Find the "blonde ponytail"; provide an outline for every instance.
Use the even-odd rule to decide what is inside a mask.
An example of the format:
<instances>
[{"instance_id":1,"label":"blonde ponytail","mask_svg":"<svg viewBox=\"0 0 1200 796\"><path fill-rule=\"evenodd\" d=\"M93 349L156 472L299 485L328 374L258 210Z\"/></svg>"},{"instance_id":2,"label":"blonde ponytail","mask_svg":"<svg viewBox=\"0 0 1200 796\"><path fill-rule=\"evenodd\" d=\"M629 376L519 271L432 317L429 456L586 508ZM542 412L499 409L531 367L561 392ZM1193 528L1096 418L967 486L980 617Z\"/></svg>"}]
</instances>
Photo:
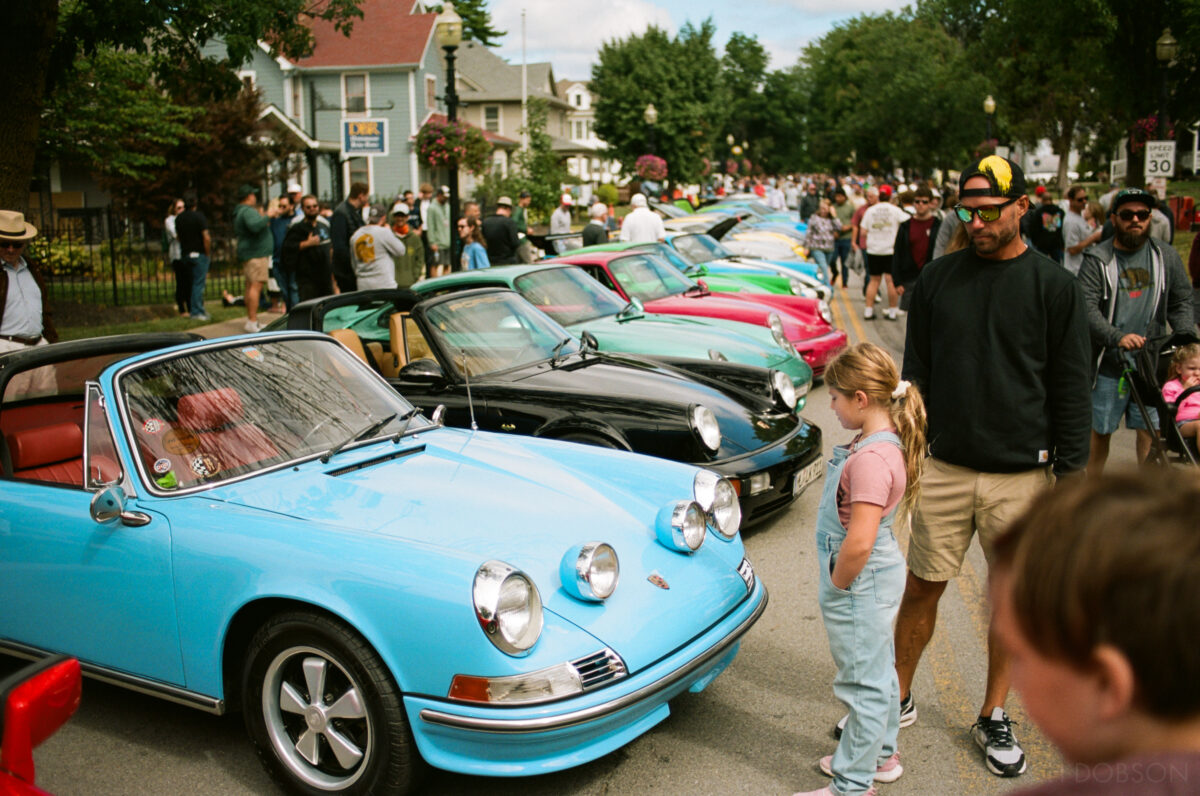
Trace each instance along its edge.
<instances>
[{"instance_id":1,"label":"blonde ponytail","mask_svg":"<svg viewBox=\"0 0 1200 796\"><path fill-rule=\"evenodd\" d=\"M828 387L848 395L862 390L872 402L888 408L890 419L901 441L905 461L906 485L901 508L907 512L913 507L919 495L919 482L926 451L926 414L923 399L918 388L907 381L901 381L896 363L887 351L875 344L864 341L845 349L826 367L825 380Z\"/></svg>"}]
</instances>

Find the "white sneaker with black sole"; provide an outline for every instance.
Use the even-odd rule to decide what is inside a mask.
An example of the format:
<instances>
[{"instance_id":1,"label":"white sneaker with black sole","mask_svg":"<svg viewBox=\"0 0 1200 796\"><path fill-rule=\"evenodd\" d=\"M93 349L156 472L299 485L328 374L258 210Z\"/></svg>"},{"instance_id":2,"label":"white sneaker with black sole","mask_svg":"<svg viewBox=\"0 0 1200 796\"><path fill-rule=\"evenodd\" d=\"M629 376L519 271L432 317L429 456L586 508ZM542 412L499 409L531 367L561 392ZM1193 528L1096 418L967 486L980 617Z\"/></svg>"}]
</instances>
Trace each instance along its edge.
<instances>
[{"instance_id":1,"label":"white sneaker with black sole","mask_svg":"<svg viewBox=\"0 0 1200 796\"><path fill-rule=\"evenodd\" d=\"M980 717L972 728L972 736L979 747L983 750L987 767L993 774L1003 777L1014 777L1024 773L1027 768L1026 758L1012 731L1012 722L1002 708L996 706L989 717Z\"/></svg>"},{"instance_id":2,"label":"white sneaker with black sole","mask_svg":"<svg viewBox=\"0 0 1200 796\"><path fill-rule=\"evenodd\" d=\"M864 319L874 319L874 309L871 307L865 307L863 315Z\"/></svg>"},{"instance_id":3,"label":"white sneaker with black sole","mask_svg":"<svg viewBox=\"0 0 1200 796\"><path fill-rule=\"evenodd\" d=\"M916 722L917 718L917 712L911 691L907 698L901 700L900 705L900 710L899 727L903 728L910 726ZM837 723L833 732L834 738L840 740L844 730L848 718L848 714L842 717Z\"/></svg>"}]
</instances>

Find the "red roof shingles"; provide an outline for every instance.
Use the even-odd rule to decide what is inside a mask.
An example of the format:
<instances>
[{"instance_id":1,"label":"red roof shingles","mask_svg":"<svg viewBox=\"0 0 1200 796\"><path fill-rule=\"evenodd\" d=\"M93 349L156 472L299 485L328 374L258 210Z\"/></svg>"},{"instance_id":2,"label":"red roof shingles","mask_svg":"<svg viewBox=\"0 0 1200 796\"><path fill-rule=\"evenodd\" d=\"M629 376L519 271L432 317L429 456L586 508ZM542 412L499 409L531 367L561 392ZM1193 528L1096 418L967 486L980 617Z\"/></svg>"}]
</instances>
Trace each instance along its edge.
<instances>
[{"instance_id":1,"label":"red roof shingles","mask_svg":"<svg viewBox=\"0 0 1200 796\"><path fill-rule=\"evenodd\" d=\"M341 66L360 67L394 65L408 65L420 63L431 38L436 17L434 13L412 14L417 0L362 0L359 6L364 15L354 21L350 37L336 30L331 22L313 19L309 24L315 36L315 46L312 55L294 62L302 68L336 67Z\"/></svg>"}]
</instances>

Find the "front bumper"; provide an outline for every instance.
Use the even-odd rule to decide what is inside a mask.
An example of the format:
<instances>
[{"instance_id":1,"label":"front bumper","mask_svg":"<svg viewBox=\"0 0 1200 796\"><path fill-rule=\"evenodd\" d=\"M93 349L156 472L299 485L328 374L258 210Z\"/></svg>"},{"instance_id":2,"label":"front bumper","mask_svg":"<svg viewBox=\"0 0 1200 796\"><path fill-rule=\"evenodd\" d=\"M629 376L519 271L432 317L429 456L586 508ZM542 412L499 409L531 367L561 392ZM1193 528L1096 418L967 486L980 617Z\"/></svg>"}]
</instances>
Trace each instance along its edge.
<instances>
[{"instance_id":1,"label":"front bumper","mask_svg":"<svg viewBox=\"0 0 1200 796\"><path fill-rule=\"evenodd\" d=\"M527 707L484 707L419 696L405 696L405 706L420 753L431 766L452 771L486 776L526 776L565 769L591 761L633 740L669 715L668 701L686 690L701 690L735 658L741 638L765 611L769 595L758 579L745 600L704 633L647 668L597 690L559 702Z\"/></svg>"},{"instance_id":2,"label":"front bumper","mask_svg":"<svg viewBox=\"0 0 1200 796\"><path fill-rule=\"evenodd\" d=\"M828 364L838 352L847 346L848 337L845 331L840 329L835 329L818 337L793 340L791 341L807 364L812 368L815 377L821 375Z\"/></svg>"},{"instance_id":3,"label":"front bumper","mask_svg":"<svg viewBox=\"0 0 1200 796\"><path fill-rule=\"evenodd\" d=\"M787 507L799 496L800 492L792 490L797 474L822 458L822 431L816 426L804 420L793 435L773 445L742 456L711 463L706 466L733 481L738 492L743 516L743 528L754 524ZM770 483L765 490L751 494L753 476L764 473Z\"/></svg>"}]
</instances>

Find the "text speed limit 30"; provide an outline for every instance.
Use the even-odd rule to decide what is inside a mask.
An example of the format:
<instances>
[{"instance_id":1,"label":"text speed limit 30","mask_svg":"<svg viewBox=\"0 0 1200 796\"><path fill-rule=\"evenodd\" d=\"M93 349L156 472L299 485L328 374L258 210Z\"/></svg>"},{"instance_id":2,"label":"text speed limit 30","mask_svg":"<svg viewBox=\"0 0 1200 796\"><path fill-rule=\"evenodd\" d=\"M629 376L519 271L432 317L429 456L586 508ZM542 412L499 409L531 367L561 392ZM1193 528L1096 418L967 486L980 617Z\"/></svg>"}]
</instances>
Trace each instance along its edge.
<instances>
[{"instance_id":1,"label":"text speed limit 30","mask_svg":"<svg viewBox=\"0 0 1200 796\"><path fill-rule=\"evenodd\" d=\"M1146 143L1145 166L1145 177L1173 177L1175 168L1175 141L1150 141Z\"/></svg>"}]
</instances>

